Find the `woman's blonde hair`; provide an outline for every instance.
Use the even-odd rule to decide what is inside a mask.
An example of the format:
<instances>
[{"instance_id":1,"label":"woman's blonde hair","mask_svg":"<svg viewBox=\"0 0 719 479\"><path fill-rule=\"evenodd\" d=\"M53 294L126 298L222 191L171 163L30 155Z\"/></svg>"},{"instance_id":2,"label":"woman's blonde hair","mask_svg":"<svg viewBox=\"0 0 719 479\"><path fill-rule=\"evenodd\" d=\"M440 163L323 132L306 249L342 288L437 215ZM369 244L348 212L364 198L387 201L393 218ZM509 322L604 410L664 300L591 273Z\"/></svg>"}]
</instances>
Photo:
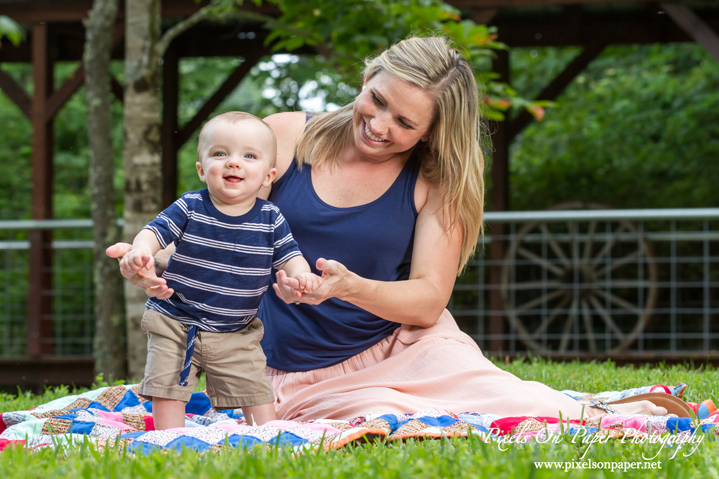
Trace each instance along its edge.
<instances>
[{"instance_id":1,"label":"woman's blonde hair","mask_svg":"<svg viewBox=\"0 0 719 479\"><path fill-rule=\"evenodd\" d=\"M484 181L483 177L484 161L480 145L480 127L478 90L470 64L454 49L444 37L413 37L399 42L375 58L366 60L364 76L369 78L382 71L420 87L435 100L437 107L429 141L417 143L416 150L420 158L422 175L430 182L440 187L444 206L450 214L449 232L459 225L462 230L463 243L458 273L463 270L476 248L479 235L483 229ZM353 102L335 111L319 115L311 120L298 140L296 157L300 167L304 163L318 166L326 162L334 162L339 155L352 141Z\"/></svg>"}]
</instances>

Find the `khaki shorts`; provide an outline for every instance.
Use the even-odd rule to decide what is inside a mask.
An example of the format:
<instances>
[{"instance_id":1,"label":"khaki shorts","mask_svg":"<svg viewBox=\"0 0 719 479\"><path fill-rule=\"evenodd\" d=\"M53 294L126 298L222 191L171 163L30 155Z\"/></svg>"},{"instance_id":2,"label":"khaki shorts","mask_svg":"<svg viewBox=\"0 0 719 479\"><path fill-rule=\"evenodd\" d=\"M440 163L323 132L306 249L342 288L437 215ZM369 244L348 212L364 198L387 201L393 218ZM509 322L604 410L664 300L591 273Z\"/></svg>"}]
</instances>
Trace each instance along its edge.
<instances>
[{"instance_id":1,"label":"khaki shorts","mask_svg":"<svg viewBox=\"0 0 719 479\"><path fill-rule=\"evenodd\" d=\"M138 390L140 395L149 399L156 397L179 400L188 402L198 382L201 371L205 370L207 378L207 390L213 408L220 410L272 403L274 399L272 388L265 374L266 358L260 345L264 332L262 322L256 318L240 331L228 333L198 332L187 386L179 386L179 378L186 352L187 327L181 323L165 316L149 308L143 316L141 326L148 336L148 354L144 378Z\"/></svg>"}]
</instances>

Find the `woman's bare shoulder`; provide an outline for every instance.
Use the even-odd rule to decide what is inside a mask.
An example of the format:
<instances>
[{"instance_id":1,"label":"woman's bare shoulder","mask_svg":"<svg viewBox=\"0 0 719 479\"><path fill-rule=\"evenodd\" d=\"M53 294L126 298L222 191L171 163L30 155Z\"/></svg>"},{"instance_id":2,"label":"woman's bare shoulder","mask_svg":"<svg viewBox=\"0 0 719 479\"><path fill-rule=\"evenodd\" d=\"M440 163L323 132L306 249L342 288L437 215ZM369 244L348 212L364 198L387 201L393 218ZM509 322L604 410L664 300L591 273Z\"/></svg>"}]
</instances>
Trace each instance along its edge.
<instances>
[{"instance_id":1,"label":"woman's bare shoulder","mask_svg":"<svg viewBox=\"0 0 719 479\"><path fill-rule=\"evenodd\" d=\"M294 157L297 140L303 131L306 123L306 112L284 112L268 116L264 120L272 129L275 134L277 141L277 159L276 164L277 174L276 178L280 178L286 171Z\"/></svg>"}]
</instances>

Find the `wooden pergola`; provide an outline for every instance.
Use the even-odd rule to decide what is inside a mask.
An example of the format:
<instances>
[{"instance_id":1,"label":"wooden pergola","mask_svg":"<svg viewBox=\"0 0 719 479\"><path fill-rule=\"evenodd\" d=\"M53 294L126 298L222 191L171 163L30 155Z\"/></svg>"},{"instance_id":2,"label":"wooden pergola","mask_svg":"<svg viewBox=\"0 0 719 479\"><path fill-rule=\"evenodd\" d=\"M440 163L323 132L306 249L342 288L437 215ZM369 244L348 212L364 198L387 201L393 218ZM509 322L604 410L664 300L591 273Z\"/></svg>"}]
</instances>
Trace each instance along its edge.
<instances>
[{"instance_id":1,"label":"wooden pergola","mask_svg":"<svg viewBox=\"0 0 719 479\"><path fill-rule=\"evenodd\" d=\"M694 42L701 43L719 62L719 2L713 0L665 3L637 0L448 0L468 18L497 27L500 41L512 47L580 46L583 51L537 95L537 100L553 100L607 45ZM83 83L85 74L82 65L57 89L53 89L55 61L81 61L85 36L82 21L91 9L92 0L1 0L0 12L27 26L27 39L16 47L5 41L0 48L0 88L32 122L33 219L52 219L53 169L53 124L56 114ZM238 85L249 71L270 50L263 45L266 33L259 25L228 23L220 25L199 24L175 39L164 58L163 69L163 202L168 205L177 197L177 151L207 118ZM34 229L31 233L27 353L30 358L41 359L52 355L51 291L51 231ZM179 82L178 61L188 57L228 57L244 57L243 62L207 100L195 117L182 126L178 123ZM497 211L509 210L509 144L533 119L529 114L523 113L513 119L500 122L493 130L493 147L491 209ZM34 90L32 96L1 69L1 63L24 62L33 64ZM164 0L162 4L163 17L168 20L188 17L202 6L193 0ZM114 59L124 59L124 14L121 8L115 34ZM500 50L493 67L505 81L509 81L509 55ZM489 334L503 334L505 326L504 318L498 314L490 319ZM491 243L491 259L502 259L505 251L501 241ZM502 307L498 291L490 300L490 310L500 311ZM115 79L112 89L118 100L122 102L123 88ZM274 6L260 7L263 14L278 14ZM491 281L498 284L500 272L496 269L491 272ZM503 235L503 225L494 225L492 233ZM18 370L18 378L8 378L12 384L19 384L22 371ZM86 367L88 378L92 378L92 364L88 361ZM489 349L501 350L499 342Z\"/></svg>"}]
</instances>

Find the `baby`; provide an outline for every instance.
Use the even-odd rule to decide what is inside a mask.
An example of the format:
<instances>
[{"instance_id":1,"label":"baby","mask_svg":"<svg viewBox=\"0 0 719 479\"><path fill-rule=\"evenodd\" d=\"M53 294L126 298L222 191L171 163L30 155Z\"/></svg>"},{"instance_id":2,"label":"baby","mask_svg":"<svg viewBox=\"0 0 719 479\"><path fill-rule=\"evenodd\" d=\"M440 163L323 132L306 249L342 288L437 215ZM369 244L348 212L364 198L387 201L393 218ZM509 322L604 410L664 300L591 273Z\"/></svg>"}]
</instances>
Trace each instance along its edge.
<instances>
[{"instance_id":1,"label":"baby","mask_svg":"<svg viewBox=\"0 0 719 479\"><path fill-rule=\"evenodd\" d=\"M265 373L266 359L259 343L263 335L263 324L256 315L261 298L268 289L272 267L280 269L299 282L299 291L311 292L321 285L321 278L313 274L294 240L286 221L275 205L257 197L261 188L270 186L275 176L276 140L273 132L263 121L247 113L229 112L215 117L205 124L199 136L197 171L201 181L207 184L207 190L186 193L135 236L132 250L121 259L121 268L137 272L142 268L153 269L155 254L173 241L177 247L163 275L174 294L166 300L149 298L142 321L142 329L148 332L148 353L145 375L138 392L153 401L153 416L156 429L184 427L185 404L190 398L202 370L206 371L208 392L213 407L219 410L241 408L248 424L261 424L275 419L274 394Z\"/></svg>"}]
</instances>

